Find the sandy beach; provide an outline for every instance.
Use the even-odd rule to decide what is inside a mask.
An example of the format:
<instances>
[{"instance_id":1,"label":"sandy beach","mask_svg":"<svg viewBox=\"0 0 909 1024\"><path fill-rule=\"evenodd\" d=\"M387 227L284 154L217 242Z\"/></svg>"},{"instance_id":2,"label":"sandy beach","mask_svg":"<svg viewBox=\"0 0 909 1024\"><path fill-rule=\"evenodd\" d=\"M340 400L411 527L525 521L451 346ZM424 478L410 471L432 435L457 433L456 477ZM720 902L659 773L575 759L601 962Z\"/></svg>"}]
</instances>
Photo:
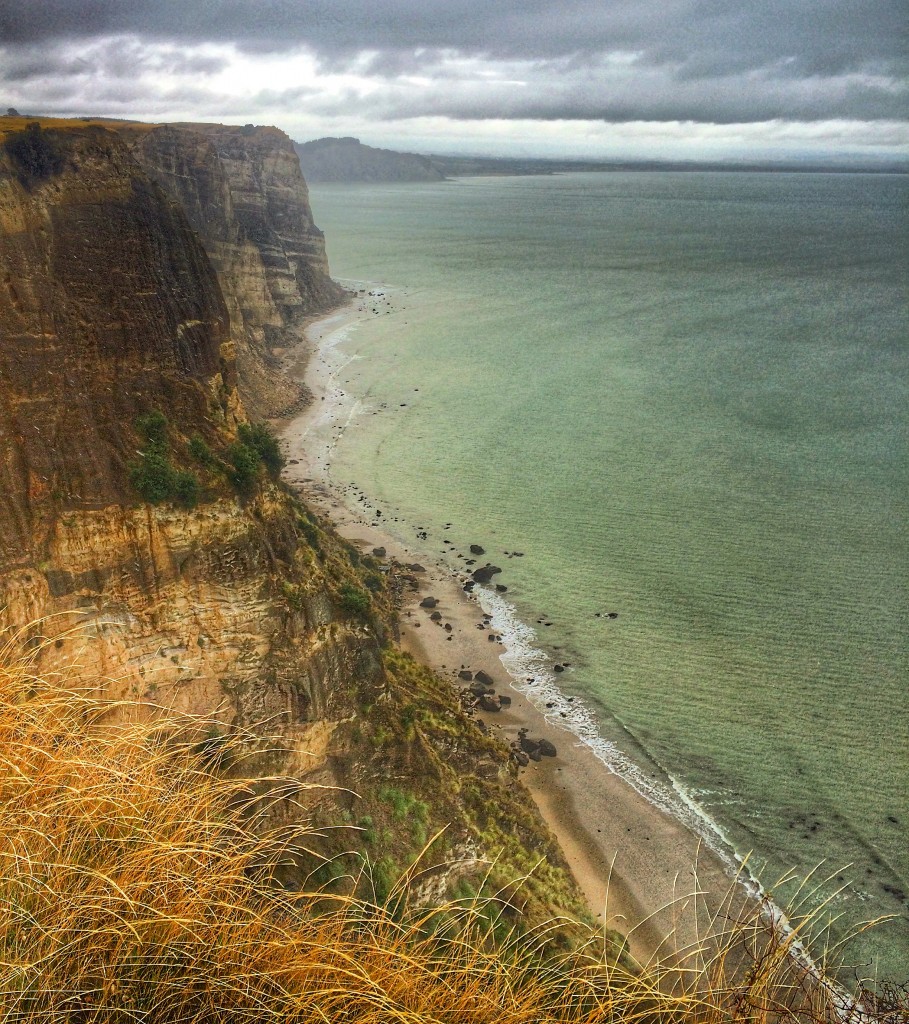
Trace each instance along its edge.
<instances>
[{"instance_id":1,"label":"sandy beach","mask_svg":"<svg viewBox=\"0 0 909 1024\"><path fill-rule=\"evenodd\" d=\"M331 485L330 470L332 451L346 423L357 410L356 401L342 392L337 376L350 357L337 348L384 297L362 295L349 306L311 324L299 349L286 355L287 372L305 381L315 397L307 411L280 426L288 460L285 476L313 508L329 518L341 534L367 551L383 546L389 558L424 566L419 590L401 610L401 641L406 649L461 687L458 672L484 670L494 679L497 693L511 696L511 705L496 713L477 713L489 729L498 731L508 743L525 727L532 738L546 738L556 746L557 754L519 769L519 774L556 837L596 919L627 934L632 952L640 962L667 957L694 946L733 890L735 904L746 898L744 886L734 884L734 869L679 820L655 806L606 765L585 742L514 687L501 659L506 650L489 625L476 596L465 592L461 582L440 554L405 542L367 510L368 504ZM430 609L418 606L427 595L437 599L435 622Z\"/></svg>"}]
</instances>

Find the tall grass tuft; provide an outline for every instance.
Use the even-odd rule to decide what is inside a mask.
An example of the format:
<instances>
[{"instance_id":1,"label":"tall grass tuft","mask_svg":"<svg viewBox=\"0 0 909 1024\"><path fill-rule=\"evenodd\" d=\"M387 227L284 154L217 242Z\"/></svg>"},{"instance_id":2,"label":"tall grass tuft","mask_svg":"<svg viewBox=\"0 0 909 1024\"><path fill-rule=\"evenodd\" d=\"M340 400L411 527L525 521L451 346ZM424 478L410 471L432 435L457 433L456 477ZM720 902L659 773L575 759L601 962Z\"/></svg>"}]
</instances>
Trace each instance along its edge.
<instances>
[{"instance_id":1,"label":"tall grass tuft","mask_svg":"<svg viewBox=\"0 0 909 1024\"><path fill-rule=\"evenodd\" d=\"M695 973L667 968L628 969L606 959L606 945L593 930L583 948L555 955L549 933L562 927L558 921L528 934L490 932L487 921L506 897L475 898L426 909L410 898L419 863L397 881L383 906L317 891L289 892L274 884L271 873L290 843L303 848L307 836L268 833L253 813L247 784L220 776L209 745L192 740L205 724L161 714L154 722L46 674L37 675L30 660L12 655L21 648L21 635L0 650L0 1020L3 1024L120 1022L293 1022L523 1024L613 1022L829 1020L836 1011L827 991L792 968L785 937L751 950L748 971L727 972L727 958L760 934L755 923L713 943Z\"/></svg>"}]
</instances>

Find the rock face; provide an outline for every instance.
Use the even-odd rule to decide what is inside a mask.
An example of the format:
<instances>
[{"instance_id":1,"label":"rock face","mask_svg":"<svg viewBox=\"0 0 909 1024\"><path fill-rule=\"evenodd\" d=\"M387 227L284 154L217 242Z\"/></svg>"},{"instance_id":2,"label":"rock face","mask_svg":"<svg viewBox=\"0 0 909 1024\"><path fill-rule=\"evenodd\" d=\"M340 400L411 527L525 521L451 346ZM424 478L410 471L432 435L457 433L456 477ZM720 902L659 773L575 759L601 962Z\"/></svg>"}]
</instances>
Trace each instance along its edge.
<instances>
[{"instance_id":1,"label":"rock face","mask_svg":"<svg viewBox=\"0 0 909 1024\"><path fill-rule=\"evenodd\" d=\"M408 865L424 842L412 828L402 829L383 794L389 785L421 799L431 831L452 824L453 845L474 866L481 851L485 807L498 807L504 836L523 835L550 866L562 864L559 850L534 815L530 798L510 788L507 750L464 717L452 688L387 643L392 611L388 592L369 588L359 554L262 470L246 491L231 484L230 454L246 417L233 335L247 294L261 286L263 311L290 326L318 294L321 242L306 250L282 217L296 200L278 201L280 180L294 182L285 143L220 129L198 132L133 125L114 131L84 125L38 131L34 161L24 163L0 136L0 636L45 672L66 671L66 683L121 702L109 714L197 714L216 735L241 734L246 748L243 766L272 822L304 816L337 824L338 809L372 816L390 838L386 855ZM163 412L162 436L168 459L200 482L194 507L144 503L134 485L136 460L146 459L152 446L141 418ZM325 853L349 850L352 836L328 831ZM173 199L181 166L190 180L181 185L192 217ZM199 235L224 262L217 273ZM533 898L542 906L552 898L542 885ZM443 888L454 869L447 867L435 879ZM305 267L315 275L304 291Z\"/></svg>"},{"instance_id":2,"label":"rock face","mask_svg":"<svg viewBox=\"0 0 909 1024\"><path fill-rule=\"evenodd\" d=\"M231 334L236 344L240 395L249 414L258 417L280 415L301 402L302 389L280 373L276 352L297 342L302 321L339 303L346 293L329 277L323 234L314 224L306 186L291 140L277 128L200 125L164 125L137 136L132 151L143 168L181 207L202 242L216 271L229 315Z\"/></svg>"},{"instance_id":3,"label":"rock face","mask_svg":"<svg viewBox=\"0 0 909 1024\"><path fill-rule=\"evenodd\" d=\"M316 182L441 181L445 177L428 158L415 154L379 149L364 145L355 137L336 138L328 137L300 144L294 143L306 180Z\"/></svg>"},{"instance_id":4,"label":"rock face","mask_svg":"<svg viewBox=\"0 0 909 1024\"><path fill-rule=\"evenodd\" d=\"M226 307L206 253L183 215L141 171L122 140L101 128L77 133L46 132L46 144L61 153L67 170L25 188L9 155L0 151L0 546L0 570L42 559L63 514L79 514L135 499L125 471L138 446L133 423L157 399L165 401L176 417L197 424L205 436L230 427L237 413L235 368Z\"/></svg>"},{"instance_id":5,"label":"rock face","mask_svg":"<svg viewBox=\"0 0 909 1024\"><path fill-rule=\"evenodd\" d=\"M241 408L228 313L214 268L186 216L145 173L133 154L136 140L88 128L42 134L44 144L60 156L61 172L24 184L15 160L0 148L0 627L17 628L48 615L44 630L58 638L43 656L57 664L79 652L72 679L104 683L107 696L213 716L227 728L263 726L267 735L282 735L286 766L299 773L324 757L335 723L351 714L348 679L380 680L377 642L337 613L327 572L302 538L304 528L283 493L269 488L240 503L222 479L210 479L199 508L141 505L128 468L144 444L135 421L155 408L165 412L174 460L188 465L187 438L198 434L216 452L232 439Z\"/></svg>"}]
</instances>

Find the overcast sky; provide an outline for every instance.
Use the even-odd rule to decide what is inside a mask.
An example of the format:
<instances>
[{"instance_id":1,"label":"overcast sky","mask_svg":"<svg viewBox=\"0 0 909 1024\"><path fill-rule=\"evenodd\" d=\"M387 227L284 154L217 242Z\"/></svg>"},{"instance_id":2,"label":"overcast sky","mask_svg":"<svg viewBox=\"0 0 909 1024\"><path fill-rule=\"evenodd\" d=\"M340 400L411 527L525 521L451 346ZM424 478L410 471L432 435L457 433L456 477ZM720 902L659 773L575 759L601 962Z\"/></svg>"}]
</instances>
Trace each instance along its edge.
<instances>
[{"instance_id":1,"label":"overcast sky","mask_svg":"<svg viewBox=\"0 0 909 1024\"><path fill-rule=\"evenodd\" d=\"M422 151L604 157L747 158L844 154L862 157L909 156L909 12L904 0L373 0L0 0L0 107L35 113L276 124L300 141L327 135L354 135L371 144Z\"/></svg>"}]
</instances>

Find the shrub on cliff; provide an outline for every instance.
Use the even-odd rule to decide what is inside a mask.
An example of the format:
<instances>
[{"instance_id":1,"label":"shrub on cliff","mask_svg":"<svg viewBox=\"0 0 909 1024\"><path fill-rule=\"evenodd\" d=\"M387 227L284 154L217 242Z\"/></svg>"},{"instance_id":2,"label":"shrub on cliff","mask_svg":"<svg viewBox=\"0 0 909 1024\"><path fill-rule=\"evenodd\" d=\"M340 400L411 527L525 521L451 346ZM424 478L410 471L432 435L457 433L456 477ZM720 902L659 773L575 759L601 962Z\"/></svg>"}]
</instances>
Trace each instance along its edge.
<instances>
[{"instance_id":1,"label":"shrub on cliff","mask_svg":"<svg viewBox=\"0 0 909 1024\"><path fill-rule=\"evenodd\" d=\"M145 501L154 504L170 501L187 508L193 508L198 502L201 491L199 480L192 472L176 469L171 462L167 435L168 423L166 418L158 409L137 418L136 429L145 439L145 446L138 459L129 464L130 481Z\"/></svg>"},{"instance_id":2,"label":"shrub on cliff","mask_svg":"<svg viewBox=\"0 0 909 1024\"><path fill-rule=\"evenodd\" d=\"M347 614L360 617L364 617L370 612L371 600L368 593L350 584L346 584L341 588L339 602L341 607Z\"/></svg>"},{"instance_id":3,"label":"shrub on cliff","mask_svg":"<svg viewBox=\"0 0 909 1024\"><path fill-rule=\"evenodd\" d=\"M65 159L58 145L51 134L41 128L39 122L30 122L23 131L11 134L3 144L3 148L12 161L19 181L26 189L62 171L65 165Z\"/></svg>"},{"instance_id":4,"label":"shrub on cliff","mask_svg":"<svg viewBox=\"0 0 909 1024\"><path fill-rule=\"evenodd\" d=\"M256 452L268 471L273 475L277 475L285 465L285 460L276 437L272 431L264 424L241 424L238 429L238 435L241 442Z\"/></svg>"},{"instance_id":5,"label":"shrub on cliff","mask_svg":"<svg viewBox=\"0 0 909 1024\"><path fill-rule=\"evenodd\" d=\"M261 464L261 459L257 451L241 441L236 441L227 448L226 455L229 465L228 475L231 482L242 494L250 494L255 486Z\"/></svg>"}]
</instances>

